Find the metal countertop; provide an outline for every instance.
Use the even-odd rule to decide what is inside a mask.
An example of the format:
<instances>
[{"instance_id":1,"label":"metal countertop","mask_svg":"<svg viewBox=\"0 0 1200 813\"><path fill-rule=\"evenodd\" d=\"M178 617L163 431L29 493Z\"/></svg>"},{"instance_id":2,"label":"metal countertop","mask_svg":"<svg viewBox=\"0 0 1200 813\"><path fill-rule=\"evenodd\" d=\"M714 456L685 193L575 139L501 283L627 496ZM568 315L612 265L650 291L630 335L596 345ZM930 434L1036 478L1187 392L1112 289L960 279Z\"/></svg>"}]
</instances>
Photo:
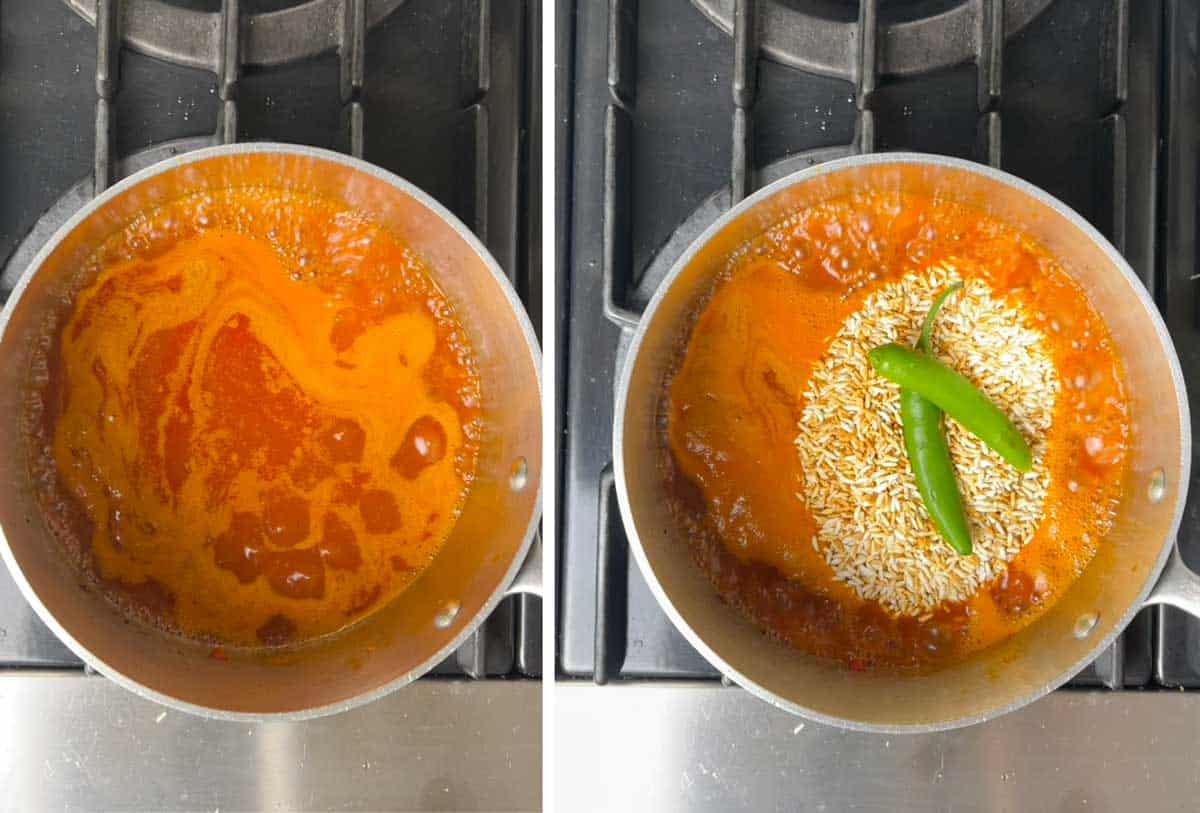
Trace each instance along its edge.
<instances>
[{"instance_id":1,"label":"metal countertop","mask_svg":"<svg viewBox=\"0 0 1200 813\"><path fill-rule=\"evenodd\" d=\"M0 810L144 809L157 810L530 810L539 808L541 797L541 681L499 681L421 680L378 701L342 714L302 723L245 724L208 720L169 710L131 694L106 679L77 672L21 670L0 674Z\"/></svg>"},{"instance_id":2,"label":"metal countertop","mask_svg":"<svg viewBox=\"0 0 1200 813\"><path fill-rule=\"evenodd\" d=\"M1200 694L1168 691L1137 692L1059 691L999 720L961 730L928 735L884 736L841 731L789 715L739 689L709 682L616 683L602 687L582 682L558 682L556 717L557 732L556 800L557 810L754 811L787 810L1001 810L1102 811L1195 809L1200 795Z\"/></svg>"}]
</instances>

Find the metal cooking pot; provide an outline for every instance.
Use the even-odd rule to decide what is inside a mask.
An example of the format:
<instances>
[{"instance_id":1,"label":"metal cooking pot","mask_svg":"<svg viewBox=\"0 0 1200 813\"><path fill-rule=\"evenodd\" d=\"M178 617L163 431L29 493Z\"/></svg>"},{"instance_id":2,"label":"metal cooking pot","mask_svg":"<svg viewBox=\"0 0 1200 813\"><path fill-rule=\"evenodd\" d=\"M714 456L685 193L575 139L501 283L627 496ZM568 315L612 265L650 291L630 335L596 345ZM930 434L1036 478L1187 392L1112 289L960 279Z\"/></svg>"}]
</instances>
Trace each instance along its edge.
<instances>
[{"instance_id":1,"label":"metal cooking pot","mask_svg":"<svg viewBox=\"0 0 1200 813\"><path fill-rule=\"evenodd\" d=\"M363 161L314 148L275 144L245 144L200 150L167 160L133 175L103 193L60 229L25 271L0 316L0 357L4 358L0 394L0 449L0 551L22 592L48 626L87 664L129 689L177 709L211 716L251 720L308 718L343 710L374 699L421 676L464 642L509 590L539 590L540 561L535 550L518 586L513 583L531 547L539 517L541 445L539 355L531 326L507 279L481 243L445 208L408 182ZM68 280L97 246L139 212L190 192L254 184L308 192L342 201L382 223L420 255L443 292L453 304L476 352L482 385L484 430L476 476L462 514L443 549L420 578L396 599L341 634L279 654L211 659L210 648L127 620L95 590L85 588L42 522L27 469L25 441L18 425L31 350L48 310L57 307Z\"/></svg>"},{"instance_id":2,"label":"metal cooking pot","mask_svg":"<svg viewBox=\"0 0 1200 813\"><path fill-rule=\"evenodd\" d=\"M619 378L614 433L614 468L619 504L632 551L653 593L682 634L719 670L755 694L785 710L832 725L876 732L926 732L974 724L1023 706L1063 684L1106 648L1143 606L1166 603L1200 615L1200 579L1184 565L1173 543L1184 507L1191 457L1191 432L1185 387L1175 351L1156 307L1119 253L1077 214L1042 191L1010 175L966 161L922 154L876 154L828 162L782 179L743 201L706 230L675 265L642 315ZM690 330L692 313L732 251L796 209L864 188L895 189L962 202L1003 220L1041 242L1081 285L1109 327L1125 368L1130 396L1132 436L1130 478L1112 531L1085 572L1044 616L1012 638L929 675L856 673L766 640L749 620L723 603L690 555L689 545L671 519L664 494L661 429L667 376L677 362L678 340Z\"/></svg>"}]
</instances>

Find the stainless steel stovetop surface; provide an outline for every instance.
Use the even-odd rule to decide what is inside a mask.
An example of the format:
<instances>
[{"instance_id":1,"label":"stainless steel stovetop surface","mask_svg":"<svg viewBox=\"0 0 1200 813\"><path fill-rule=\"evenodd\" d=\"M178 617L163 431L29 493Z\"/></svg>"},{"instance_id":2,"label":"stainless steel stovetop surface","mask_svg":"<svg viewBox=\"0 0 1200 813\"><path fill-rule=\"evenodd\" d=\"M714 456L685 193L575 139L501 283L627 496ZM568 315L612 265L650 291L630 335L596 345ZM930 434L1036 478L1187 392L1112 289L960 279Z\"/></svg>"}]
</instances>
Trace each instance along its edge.
<instances>
[{"instance_id":1,"label":"stainless steel stovetop surface","mask_svg":"<svg viewBox=\"0 0 1200 813\"><path fill-rule=\"evenodd\" d=\"M856 733L804 721L770 706L742 690L713 683L634 683L601 687L575 681L559 685L556 713L558 751L555 796L556 809L578 813L613 810L694 811L974 811L1149 811L1194 810L1200 783L1195 757L1200 744L1200 695L1193 692L1134 692L1060 691L992 723L940 734L891 736Z\"/></svg>"},{"instance_id":2,"label":"stainless steel stovetop surface","mask_svg":"<svg viewBox=\"0 0 1200 813\"><path fill-rule=\"evenodd\" d=\"M124 690L108 680L76 671L0 671L0 810L25 811L76 810L532 810L541 807L541 684L530 680L422 680L369 705L326 718L299 723L243 724L203 719L167 709Z\"/></svg>"}]
</instances>

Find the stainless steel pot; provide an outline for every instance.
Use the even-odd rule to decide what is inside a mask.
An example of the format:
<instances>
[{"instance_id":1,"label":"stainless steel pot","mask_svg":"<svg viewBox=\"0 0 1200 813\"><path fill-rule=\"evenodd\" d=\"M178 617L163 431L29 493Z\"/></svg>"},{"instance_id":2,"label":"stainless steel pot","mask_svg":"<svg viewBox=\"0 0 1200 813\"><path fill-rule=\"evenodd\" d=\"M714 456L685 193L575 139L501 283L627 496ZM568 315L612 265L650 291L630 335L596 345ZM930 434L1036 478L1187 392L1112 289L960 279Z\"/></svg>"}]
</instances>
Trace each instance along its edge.
<instances>
[{"instance_id":1,"label":"stainless steel pot","mask_svg":"<svg viewBox=\"0 0 1200 813\"><path fill-rule=\"evenodd\" d=\"M531 569L516 577L532 545L539 516L541 445L539 355L531 326L507 279L479 241L446 209L408 182L363 161L313 148L275 144L244 144L190 152L134 174L101 195L64 225L26 270L0 316L0 355L4 360L0 394L0 448L7 450L0 460L0 552L26 598L54 632L90 666L137 693L184 711L236 719L306 718L343 710L380 696L416 679L461 645L510 589L540 590L540 557L529 555ZM85 588L43 525L28 476L25 442L17 424L31 350L46 312L55 306L69 278L100 243L139 212L192 191L259 183L331 197L369 214L417 251L456 310L477 354L482 387L485 431L475 480L461 517L441 552L418 580L395 600L340 635L315 642L283 655L212 660L208 648L127 621L99 593Z\"/></svg>"},{"instance_id":2,"label":"stainless steel pot","mask_svg":"<svg viewBox=\"0 0 1200 813\"><path fill-rule=\"evenodd\" d=\"M792 713L851 729L884 732L921 732L959 727L986 720L1029 703L1064 683L1108 646L1141 607L1162 602L1200 615L1200 579L1184 565L1173 545L1185 502L1191 455L1191 429L1185 387L1175 350L1154 304L1118 252L1081 217L1045 193L1013 176L965 161L920 154L879 154L832 161L784 178L743 201L708 229L677 262L641 317L619 377L614 432L614 469L620 508L633 553L655 596L683 635L719 670L758 696ZM751 622L719 600L670 517L664 497L659 421L664 413L664 381L677 361L677 341L690 330L690 314L734 249L796 209L864 188L900 189L962 202L1006 221L1041 242L1081 285L1110 329L1124 364L1131 398L1131 478L1112 532L1086 571L1050 611L1023 632L958 664L921 677L852 672L765 640Z\"/></svg>"}]
</instances>

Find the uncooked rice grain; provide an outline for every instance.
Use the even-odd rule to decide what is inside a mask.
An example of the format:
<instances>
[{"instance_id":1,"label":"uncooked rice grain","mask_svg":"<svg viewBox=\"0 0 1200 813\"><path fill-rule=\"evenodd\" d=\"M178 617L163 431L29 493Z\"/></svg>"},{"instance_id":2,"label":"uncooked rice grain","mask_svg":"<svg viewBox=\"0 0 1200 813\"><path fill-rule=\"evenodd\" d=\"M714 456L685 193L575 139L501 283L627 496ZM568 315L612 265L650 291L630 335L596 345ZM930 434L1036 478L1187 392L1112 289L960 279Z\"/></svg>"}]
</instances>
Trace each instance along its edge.
<instances>
[{"instance_id":1,"label":"uncooked rice grain","mask_svg":"<svg viewBox=\"0 0 1200 813\"><path fill-rule=\"evenodd\" d=\"M1034 466L1023 475L951 419L945 418L947 436L973 538L974 555L960 556L938 535L922 503L904 447L897 386L876 374L868 361L868 350L891 341L913 346L934 296L961 277L948 263L885 285L865 298L862 308L849 316L811 372L795 444L805 473L805 498L817 524L816 545L837 579L851 586L863 599L875 600L893 614L924 616L944 601L963 601L996 577L1032 537L1041 518L1048 480L1044 464L1044 441L1061 384L1041 334L1030 327L1028 316L1011 302L995 297L986 282L973 277L942 307L933 332L933 354L973 382L1010 417L1032 447Z\"/></svg>"}]
</instances>

